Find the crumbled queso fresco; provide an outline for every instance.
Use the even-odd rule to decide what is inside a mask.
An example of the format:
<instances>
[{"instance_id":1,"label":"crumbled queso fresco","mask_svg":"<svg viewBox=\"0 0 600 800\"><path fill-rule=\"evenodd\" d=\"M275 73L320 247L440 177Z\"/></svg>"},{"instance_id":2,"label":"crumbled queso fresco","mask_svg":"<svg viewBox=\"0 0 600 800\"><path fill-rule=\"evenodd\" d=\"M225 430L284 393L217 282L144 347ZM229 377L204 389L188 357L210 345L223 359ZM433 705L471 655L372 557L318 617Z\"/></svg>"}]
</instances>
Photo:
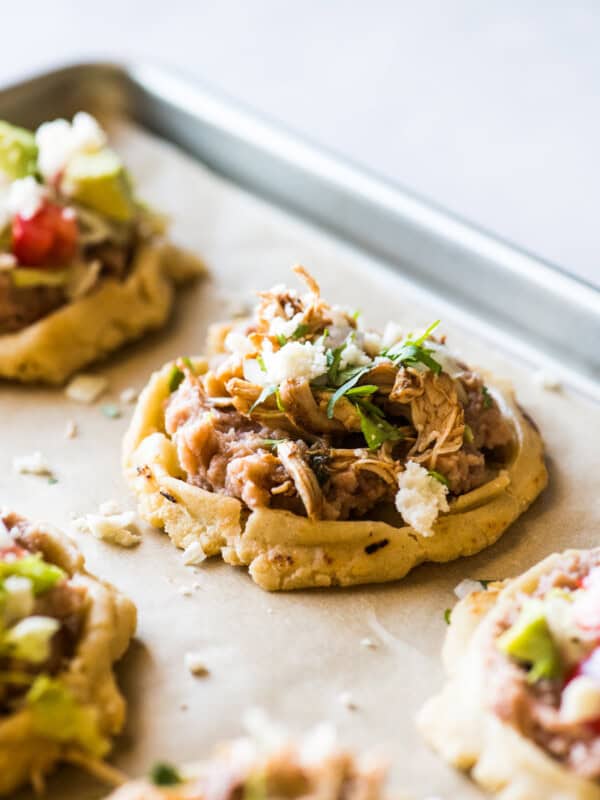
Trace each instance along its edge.
<instances>
[{"instance_id":1,"label":"crumbled queso fresco","mask_svg":"<svg viewBox=\"0 0 600 800\"><path fill-rule=\"evenodd\" d=\"M400 474L398 482L399 488L396 498L396 508L406 522L423 536L433 536L433 525L440 512L447 512L449 508L447 498L448 488L434 477L430 475L428 471L414 461L409 461L404 471Z\"/></svg>"}]
</instances>

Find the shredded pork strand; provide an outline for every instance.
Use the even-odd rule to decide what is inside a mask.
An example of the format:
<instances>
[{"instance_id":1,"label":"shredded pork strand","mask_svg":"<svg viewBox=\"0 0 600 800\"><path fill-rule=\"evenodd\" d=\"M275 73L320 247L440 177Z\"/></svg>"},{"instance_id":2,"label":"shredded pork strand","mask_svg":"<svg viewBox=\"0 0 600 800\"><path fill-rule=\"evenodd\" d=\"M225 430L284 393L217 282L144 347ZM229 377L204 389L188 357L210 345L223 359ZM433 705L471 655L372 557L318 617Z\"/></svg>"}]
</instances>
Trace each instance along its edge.
<instances>
[{"instance_id":1,"label":"shredded pork strand","mask_svg":"<svg viewBox=\"0 0 600 800\"><path fill-rule=\"evenodd\" d=\"M454 377L441 370L436 373L419 362L406 364L387 356L378 333L360 329L354 315L322 300L318 284L303 266L294 270L309 286L306 295L280 286L260 293L254 318L224 327L212 337L218 344L209 371L200 377L184 362L177 364L185 376L166 403L166 431L172 438L189 481L208 490L240 498L249 509L266 507L286 509L316 519L345 519L363 516L380 504L393 504L398 488L398 479L409 460L444 476L451 493L457 496L480 485L493 476L494 460L513 441L513 430L479 376L467 370ZM361 369L350 391L332 399L344 378ZM307 357L314 354L315 363L328 364L315 377ZM365 418L369 421L376 442L366 439ZM277 381L273 379L270 366L276 362Z\"/></svg>"}]
</instances>

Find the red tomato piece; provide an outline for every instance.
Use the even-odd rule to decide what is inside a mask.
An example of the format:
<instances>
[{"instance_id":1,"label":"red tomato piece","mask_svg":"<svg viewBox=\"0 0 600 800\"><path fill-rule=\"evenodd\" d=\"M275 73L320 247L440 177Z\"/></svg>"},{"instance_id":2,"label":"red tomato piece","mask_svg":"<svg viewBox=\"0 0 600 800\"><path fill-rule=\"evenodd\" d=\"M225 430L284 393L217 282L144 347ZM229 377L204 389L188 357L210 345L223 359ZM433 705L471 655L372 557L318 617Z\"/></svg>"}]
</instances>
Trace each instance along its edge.
<instances>
[{"instance_id":1,"label":"red tomato piece","mask_svg":"<svg viewBox=\"0 0 600 800\"><path fill-rule=\"evenodd\" d=\"M18 214L14 217L12 227L12 243L13 253L20 265L37 267L52 266L64 266L75 254L77 246L77 227L75 215L71 210L51 203L45 203L31 218L24 218Z\"/></svg>"}]
</instances>

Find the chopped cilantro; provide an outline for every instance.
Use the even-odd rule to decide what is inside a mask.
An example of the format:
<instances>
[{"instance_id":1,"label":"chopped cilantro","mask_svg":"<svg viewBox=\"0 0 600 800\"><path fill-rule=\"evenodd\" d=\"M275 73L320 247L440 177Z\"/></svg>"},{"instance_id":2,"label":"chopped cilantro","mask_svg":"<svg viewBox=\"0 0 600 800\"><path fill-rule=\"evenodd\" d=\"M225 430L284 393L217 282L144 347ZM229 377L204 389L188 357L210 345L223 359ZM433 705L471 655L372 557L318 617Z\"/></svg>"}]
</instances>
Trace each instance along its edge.
<instances>
[{"instance_id":1,"label":"chopped cilantro","mask_svg":"<svg viewBox=\"0 0 600 800\"><path fill-rule=\"evenodd\" d=\"M362 313L361 310L358 309L354 311L351 316L354 321L357 321L361 314Z\"/></svg>"},{"instance_id":2,"label":"chopped cilantro","mask_svg":"<svg viewBox=\"0 0 600 800\"><path fill-rule=\"evenodd\" d=\"M442 370L442 366L431 356L432 350L423 346L424 344L438 326L441 320L437 320L428 327L421 336L413 340L410 335L403 341L398 343L387 350L383 351L382 355L386 356L392 360L395 364L400 364L409 366L418 364L422 364L427 367L437 376Z\"/></svg>"},{"instance_id":3,"label":"chopped cilantro","mask_svg":"<svg viewBox=\"0 0 600 800\"><path fill-rule=\"evenodd\" d=\"M487 409L491 408L493 404L493 399L486 385L482 386L483 404L483 408Z\"/></svg>"},{"instance_id":4,"label":"chopped cilantro","mask_svg":"<svg viewBox=\"0 0 600 800\"><path fill-rule=\"evenodd\" d=\"M452 612L450 608L447 608L444 613L444 619L447 625L449 625L451 621L451 616Z\"/></svg>"},{"instance_id":5,"label":"chopped cilantro","mask_svg":"<svg viewBox=\"0 0 600 800\"><path fill-rule=\"evenodd\" d=\"M262 372L267 372L267 369L264 360L263 356L259 354L258 356L257 354L256 360Z\"/></svg>"},{"instance_id":6,"label":"chopped cilantro","mask_svg":"<svg viewBox=\"0 0 600 800\"><path fill-rule=\"evenodd\" d=\"M495 582L495 580L493 579L477 579L478 581L481 585L484 590L487 590L489 584Z\"/></svg>"},{"instance_id":7,"label":"chopped cilantro","mask_svg":"<svg viewBox=\"0 0 600 800\"><path fill-rule=\"evenodd\" d=\"M350 389L346 392L346 396L358 397L369 396L377 392L379 387L375 385L364 384Z\"/></svg>"},{"instance_id":8,"label":"chopped cilantro","mask_svg":"<svg viewBox=\"0 0 600 800\"><path fill-rule=\"evenodd\" d=\"M159 762L154 764L150 773L150 778L153 784L157 786L170 786L182 783L182 779L177 769L173 766L167 763Z\"/></svg>"},{"instance_id":9,"label":"chopped cilantro","mask_svg":"<svg viewBox=\"0 0 600 800\"><path fill-rule=\"evenodd\" d=\"M379 409L369 403L367 409L364 403L355 405L361 419L361 429L367 443L369 449L376 449L388 440L395 441L401 438L401 433L397 428L385 420ZM371 413L373 408L377 409L377 414Z\"/></svg>"},{"instance_id":10,"label":"chopped cilantro","mask_svg":"<svg viewBox=\"0 0 600 800\"><path fill-rule=\"evenodd\" d=\"M112 419L116 419L121 417L122 413L118 406L114 404L106 404L101 407L102 414L108 418Z\"/></svg>"},{"instance_id":11,"label":"chopped cilantro","mask_svg":"<svg viewBox=\"0 0 600 800\"><path fill-rule=\"evenodd\" d=\"M265 402L265 400L278 391L278 386L274 385L264 387L257 399L250 408L248 413L251 414L255 409L258 406Z\"/></svg>"},{"instance_id":12,"label":"chopped cilantro","mask_svg":"<svg viewBox=\"0 0 600 800\"><path fill-rule=\"evenodd\" d=\"M310 328L309 324L302 323L298 325L298 326L292 335L291 339L299 339L305 336L309 332Z\"/></svg>"},{"instance_id":13,"label":"chopped cilantro","mask_svg":"<svg viewBox=\"0 0 600 800\"><path fill-rule=\"evenodd\" d=\"M420 363L429 368L435 375L439 375L442 370L442 366L430 355L433 351L420 345L409 342L391 348L384 354L397 365L413 366Z\"/></svg>"},{"instance_id":14,"label":"chopped cilantro","mask_svg":"<svg viewBox=\"0 0 600 800\"><path fill-rule=\"evenodd\" d=\"M436 320L430 325L428 327L419 338L410 342L419 346L423 344L431 335L435 329L439 326L441 320Z\"/></svg>"},{"instance_id":15,"label":"chopped cilantro","mask_svg":"<svg viewBox=\"0 0 600 800\"><path fill-rule=\"evenodd\" d=\"M326 361L328 369L327 375L327 379L330 385L337 386L340 369L340 364L342 353L346 346L345 343L340 346L333 349L327 350L326 357Z\"/></svg>"},{"instance_id":16,"label":"chopped cilantro","mask_svg":"<svg viewBox=\"0 0 600 800\"><path fill-rule=\"evenodd\" d=\"M179 386L185 377L183 372L179 368L178 366L174 365L169 376L168 386L170 393L173 393Z\"/></svg>"},{"instance_id":17,"label":"chopped cilantro","mask_svg":"<svg viewBox=\"0 0 600 800\"><path fill-rule=\"evenodd\" d=\"M344 378L346 381L341 384L330 398L327 408L327 415L330 420L333 416L334 409L338 400L357 384L360 379L371 369L371 365L347 370L338 374L338 380ZM351 376L345 379L347 374Z\"/></svg>"},{"instance_id":18,"label":"chopped cilantro","mask_svg":"<svg viewBox=\"0 0 600 800\"><path fill-rule=\"evenodd\" d=\"M278 334L277 333L276 338L280 346L283 347L287 342L287 338L282 334Z\"/></svg>"},{"instance_id":19,"label":"chopped cilantro","mask_svg":"<svg viewBox=\"0 0 600 800\"><path fill-rule=\"evenodd\" d=\"M48 477L48 484L53 485L57 484L58 483L58 479L54 476L52 476L52 475Z\"/></svg>"},{"instance_id":20,"label":"chopped cilantro","mask_svg":"<svg viewBox=\"0 0 600 800\"><path fill-rule=\"evenodd\" d=\"M434 478L447 487L449 487L449 482L447 478L441 473L435 470L428 470L428 475Z\"/></svg>"}]
</instances>

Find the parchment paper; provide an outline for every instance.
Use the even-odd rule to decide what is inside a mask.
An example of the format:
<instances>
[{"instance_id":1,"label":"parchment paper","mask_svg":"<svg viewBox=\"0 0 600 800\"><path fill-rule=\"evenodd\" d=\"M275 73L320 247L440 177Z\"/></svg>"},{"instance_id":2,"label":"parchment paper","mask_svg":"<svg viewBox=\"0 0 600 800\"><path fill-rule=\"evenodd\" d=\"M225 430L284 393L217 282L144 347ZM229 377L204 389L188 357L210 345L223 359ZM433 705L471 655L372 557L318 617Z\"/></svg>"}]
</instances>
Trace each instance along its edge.
<instances>
[{"instance_id":1,"label":"parchment paper","mask_svg":"<svg viewBox=\"0 0 600 800\"><path fill-rule=\"evenodd\" d=\"M139 634L118 671L130 705L126 732L115 749L114 763L133 775L144 773L157 758L182 762L204 756L217 740L238 735L243 710L257 704L297 731L324 719L336 722L343 741L362 747L383 746L393 761L392 787L411 797L480 798L468 780L447 767L421 743L412 720L420 704L442 684L439 650L445 633L444 610L454 603L453 589L464 577L498 578L516 574L555 549L596 544L600 539L600 500L597 455L600 409L579 396L541 390L519 354L502 355L500 341L485 341L477 330L466 330L458 314L373 261L224 182L175 149L132 128L120 128L117 145L137 177L140 195L172 215L174 238L204 255L214 278L185 291L171 325L97 367L110 381L110 392L95 406L85 407L68 400L61 390L0 385L0 500L29 516L49 521L71 532L85 554L90 570L109 579L133 598L139 609ZM294 279L288 269L299 261L314 271L327 298L361 309L373 325L394 318L410 329L442 316L450 345L472 364L482 364L514 382L523 406L539 424L547 444L551 480L549 489L494 547L475 557L441 566L422 566L397 585L267 595L244 573L215 560L194 571L183 565L181 555L162 534L145 526L142 546L128 552L72 530L71 515L94 511L103 500L114 499L124 507L134 507L120 476L120 443L133 409L123 406L120 420L103 417L101 403L117 402L122 389L143 386L152 370L178 354L201 353L207 323L227 317L253 290ZM101 787L67 767L49 782L51 800L90 800L104 795ZM14 473L11 459L41 449L55 470L58 483ZM185 652L204 652L210 676L192 678L184 664ZM385 644L369 625L374 615L396 641ZM75 420L81 429L77 439L65 439L66 420ZM339 701L342 692L350 692L357 710L349 710ZM375 650L360 645L365 636L378 643ZM179 589L195 585L191 597L182 596Z\"/></svg>"}]
</instances>

